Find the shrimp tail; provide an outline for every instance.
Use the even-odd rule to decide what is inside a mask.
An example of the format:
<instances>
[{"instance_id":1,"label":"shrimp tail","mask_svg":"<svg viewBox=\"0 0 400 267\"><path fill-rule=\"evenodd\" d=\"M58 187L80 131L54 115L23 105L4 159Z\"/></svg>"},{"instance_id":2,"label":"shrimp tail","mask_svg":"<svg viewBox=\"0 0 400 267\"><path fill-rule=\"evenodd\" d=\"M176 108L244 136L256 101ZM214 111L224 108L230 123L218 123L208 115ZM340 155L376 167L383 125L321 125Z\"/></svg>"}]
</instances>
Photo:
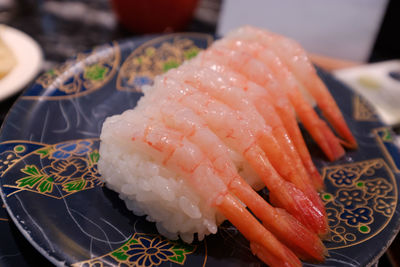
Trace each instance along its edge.
<instances>
[{"instance_id":1,"label":"shrimp tail","mask_svg":"<svg viewBox=\"0 0 400 267\"><path fill-rule=\"evenodd\" d=\"M325 186L324 181L322 177L316 168L314 164L311 165L313 166L307 166L306 164L306 168L309 174L315 189L320 192L324 191L325 190Z\"/></svg>"},{"instance_id":2,"label":"shrimp tail","mask_svg":"<svg viewBox=\"0 0 400 267\"><path fill-rule=\"evenodd\" d=\"M289 135L310 177L315 187L318 191L322 191L324 188L324 182L320 174L314 164L299 127L293 110L290 110L282 108L276 108L277 111L281 119L283 124Z\"/></svg>"},{"instance_id":3,"label":"shrimp tail","mask_svg":"<svg viewBox=\"0 0 400 267\"><path fill-rule=\"evenodd\" d=\"M246 159L258 173L270 192L270 196L272 195L275 200L276 198L275 204L285 209L308 228L321 236L325 236L328 232L328 226L325 212L318 207L300 190L296 188L293 184L282 179L272 166L259 147L250 147L244 154Z\"/></svg>"},{"instance_id":4,"label":"shrimp tail","mask_svg":"<svg viewBox=\"0 0 400 267\"><path fill-rule=\"evenodd\" d=\"M257 255L261 260L270 266L291 266L301 266L301 263L297 256L277 239L256 220L245 208L245 207L232 196L229 193L224 196L221 196L216 202L216 207L250 242L253 253Z\"/></svg>"},{"instance_id":5,"label":"shrimp tail","mask_svg":"<svg viewBox=\"0 0 400 267\"><path fill-rule=\"evenodd\" d=\"M327 157L331 161L338 159L343 156L345 152L343 148L340 144L336 136L332 132L328 125L324 121L320 119L312 107L307 103L298 90L294 91L289 94L289 98L295 108L300 120Z\"/></svg>"},{"instance_id":6,"label":"shrimp tail","mask_svg":"<svg viewBox=\"0 0 400 267\"><path fill-rule=\"evenodd\" d=\"M288 247L294 251L299 258L303 260L308 262L319 263L323 262L326 256L328 256L328 252L326 248L323 244L319 237L315 234L313 234L297 220L291 215L284 210L279 208L275 208L281 229L285 229L287 238L289 236L296 235L297 239L285 240L283 241Z\"/></svg>"},{"instance_id":7,"label":"shrimp tail","mask_svg":"<svg viewBox=\"0 0 400 267\"><path fill-rule=\"evenodd\" d=\"M264 135L258 140L261 144L260 148L263 148L265 153L268 157L268 159L277 172L286 180L292 184L301 191L306 198L312 202L313 209L317 211L324 217L326 217L325 209L323 204L308 175L301 161L297 156L297 153L285 145L285 142L280 142L280 145L275 142L273 138L267 138L268 136ZM288 162L283 169L282 161Z\"/></svg>"},{"instance_id":8,"label":"shrimp tail","mask_svg":"<svg viewBox=\"0 0 400 267\"><path fill-rule=\"evenodd\" d=\"M321 129L326 137L326 141L327 139L330 148L334 156L334 157L329 159L332 161L336 160L344 156L345 152L343 148L340 144L341 144L340 139L336 137L328 126L324 121L320 120L320 123Z\"/></svg>"},{"instance_id":9,"label":"shrimp tail","mask_svg":"<svg viewBox=\"0 0 400 267\"><path fill-rule=\"evenodd\" d=\"M241 201L245 203L254 214L262 221L264 226L275 235L278 239L295 253L300 259L315 262L322 262L326 253L326 249L318 236L313 232L309 230L293 217L284 210L272 207L259 195L240 177L237 178L230 184L229 188Z\"/></svg>"},{"instance_id":10,"label":"shrimp tail","mask_svg":"<svg viewBox=\"0 0 400 267\"><path fill-rule=\"evenodd\" d=\"M270 202L275 206L283 208L298 220L305 226L320 236L320 238L325 239L329 236L329 229L326 214L319 209L298 189L294 185L290 183L286 182L283 186L285 187L285 190L279 190L280 192L278 194L278 190L270 192Z\"/></svg>"},{"instance_id":11,"label":"shrimp tail","mask_svg":"<svg viewBox=\"0 0 400 267\"><path fill-rule=\"evenodd\" d=\"M262 136L259 140L261 146L268 157L269 160L281 176L285 179L292 183L297 187L304 192L307 197L322 211L324 210L323 204L316 191L313 183L303 164L303 163L299 157L297 152L291 143L287 142L283 134L276 134L277 138L278 144L275 149L273 143ZM281 161L285 161L287 164L283 165Z\"/></svg>"},{"instance_id":12,"label":"shrimp tail","mask_svg":"<svg viewBox=\"0 0 400 267\"><path fill-rule=\"evenodd\" d=\"M341 142L343 145L351 149L355 149L358 147L357 142L350 130L340 110L332 96L327 88L315 72L314 75L314 83L310 86L308 88L310 92L317 101L318 105L322 111L323 115L328 121L336 131L345 141Z\"/></svg>"},{"instance_id":13,"label":"shrimp tail","mask_svg":"<svg viewBox=\"0 0 400 267\"><path fill-rule=\"evenodd\" d=\"M301 262L298 262L293 259L291 259L292 257L292 252L289 250L287 250L287 257L286 261L282 261L281 259L275 257L268 251L262 246L255 242L250 242L250 247L254 255L255 255L265 263L269 265L270 266L289 267L296 266L302 266Z\"/></svg>"}]
</instances>

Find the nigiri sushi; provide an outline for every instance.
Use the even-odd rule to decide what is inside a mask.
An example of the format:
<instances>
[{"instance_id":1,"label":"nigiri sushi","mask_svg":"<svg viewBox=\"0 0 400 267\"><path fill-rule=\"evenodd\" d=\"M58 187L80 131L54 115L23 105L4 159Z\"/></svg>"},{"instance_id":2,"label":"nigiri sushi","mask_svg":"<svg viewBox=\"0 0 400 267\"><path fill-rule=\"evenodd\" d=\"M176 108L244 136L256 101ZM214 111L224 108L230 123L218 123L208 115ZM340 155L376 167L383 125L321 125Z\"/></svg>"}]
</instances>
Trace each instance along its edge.
<instances>
[{"instance_id":1,"label":"nigiri sushi","mask_svg":"<svg viewBox=\"0 0 400 267\"><path fill-rule=\"evenodd\" d=\"M316 190L323 189L323 181L312 161L296 121L296 114L331 161L343 156L344 150L342 144L355 148L356 143L332 97L317 101L326 116L344 140L339 139L313 110L309 99L330 93L317 81L312 84L305 81L318 79L305 58L301 64L294 64L287 55L283 55L285 49L292 49L288 54L306 56L304 52L289 40L259 29L247 26L235 30L190 61L155 78L154 84L143 89L145 93L135 108L105 119L101 134L99 170L106 185L119 193L128 208L138 215L146 215L147 220L155 223L160 234L172 239L180 238L186 242L192 242L195 236L201 241L206 235L217 233L219 223L228 220L249 240L251 249L262 261L272 266L301 266L301 261L322 262L327 253L321 239L329 233L326 212ZM255 192L265 186L269 190L270 204ZM282 166L282 160L288 163L290 167Z\"/></svg>"}]
</instances>

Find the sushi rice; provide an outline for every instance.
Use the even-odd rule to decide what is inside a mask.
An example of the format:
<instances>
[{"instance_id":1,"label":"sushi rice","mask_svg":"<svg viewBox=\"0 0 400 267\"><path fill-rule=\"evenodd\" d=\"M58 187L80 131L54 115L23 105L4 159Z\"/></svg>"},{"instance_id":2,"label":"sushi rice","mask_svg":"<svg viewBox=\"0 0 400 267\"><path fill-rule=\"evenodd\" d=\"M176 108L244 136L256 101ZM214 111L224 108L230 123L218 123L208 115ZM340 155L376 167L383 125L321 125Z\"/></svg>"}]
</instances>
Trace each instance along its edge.
<instances>
[{"instance_id":1,"label":"sushi rice","mask_svg":"<svg viewBox=\"0 0 400 267\"><path fill-rule=\"evenodd\" d=\"M158 232L168 238L174 240L180 237L184 242L191 243L194 239L196 233L199 241L206 235L217 232L217 226L226 219L214 208L209 207L205 200L201 199L182 177L172 172L163 166L155 163L150 157L136 148L131 141L129 124L131 109L122 114L107 118L103 125L101 136L100 155L98 166L102 179L109 188L119 193L119 197L125 202L127 208L138 216L146 215L147 221L155 222ZM257 175L238 153L230 151L231 157L234 161L241 176L245 178L254 188L261 189L263 184Z\"/></svg>"}]
</instances>

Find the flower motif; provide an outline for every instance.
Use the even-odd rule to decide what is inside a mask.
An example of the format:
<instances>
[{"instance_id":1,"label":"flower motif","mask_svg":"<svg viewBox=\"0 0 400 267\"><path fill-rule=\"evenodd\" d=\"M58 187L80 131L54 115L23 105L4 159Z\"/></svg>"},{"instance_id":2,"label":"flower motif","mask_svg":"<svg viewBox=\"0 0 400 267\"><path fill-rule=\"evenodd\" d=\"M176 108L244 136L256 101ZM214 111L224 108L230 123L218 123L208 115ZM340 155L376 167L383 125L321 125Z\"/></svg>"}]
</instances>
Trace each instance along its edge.
<instances>
[{"instance_id":1,"label":"flower motif","mask_svg":"<svg viewBox=\"0 0 400 267\"><path fill-rule=\"evenodd\" d=\"M382 178L380 179L379 179L368 181L365 184L365 188L366 186L367 193L374 195L379 195L383 196L387 194L386 193L391 191L392 189L392 185Z\"/></svg>"},{"instance_id":2,"label":"flower motif","mask_svg":"<svg viewBox=\"0 0 400 267\"><path fill-rule=\"evenodd\" d=\"M358 209L350 210L345 210L340 216L341 219L346 221L347 224L351 226L356 226L360 224L360 223L367 224L371 222L372 220L372 212L370 209L366 208L356 208Z\"/></svg>"},{"instance_id":3,"label":"flower motif","mask_svg":"<svg viewBox=\"0 0 400 267\"><path fill-rule=\"evenodd\" d=\"M149 266L158 265L162 263L163 261L167 261L170 256L176 255L170 249L174 246L167 240L162 240L158 237L152 240L144 237L138 237L138 243L134 243L129 246L130 250L125 253L131 256L128 259L129 261L134 263L139 266Z\"/></svg>"},{"instance_id":4,"label":"flower motif","mask_svg":"<svg viewBox=\"0 0 400 267\"><path fill-rule=\"evenodd\" d=\"M87 171L83 176L83 178L86 182L87 180L88 187L91 187L97 185L102 185L103 183L100 179L101 176L98 170L97 165L92 165L94 166L89 167Z\"/></svg>"},{"instance_id":5,"label":"flower motif","mask_svg":"<svg viewBox=\"0 0 400 267\"><path fill-rule=\"evenodd\" d=\"M329 227L332 228L336 226L339 222L338 215L338 211L335 209L331 208L327 208L326 211L327 216L328 220Z\"/></svg>"},{"instance_id":6,"label":"flower motif","mask_svg":"<svg viewBox=\"0 0 400 267\"><path fill-rule=\"evenodd\" d=\"M55 147L55 151L50 155L54 158L59 159L66 159L71 156L74 155L78 156L82 156L91 150L90 149L91 142L83 140L76 143L70 142L58 144Z\"/></svg>"},{"instance_id":7,"label":"flower motif","mask_svg":"<svg viewBox=\"0 0 400 267\"><path fill-rule=\"evenodd\" d=\"M366 203L366 201L364 198L364 194L362 190L361 190L356 189L356 190L340 190L336 199L336 200L346 208L349 209L353 209L359 205L362 205Z\"/></svg>"},{"instance_id":8,"label":"flower motif","mask_svg":"<svg viewBox=\"0 0 400 267\"><path fill-rule=\"evenodd\" d=\"M334 181L337 185L351 185L356 178L357 178L357 175L354 171L340 169L338 170L330 175L330 176Z\"/></svg>"},{"instance_id":9,"label":"flower motif","mask_svg":"<svg viewBox=\"0 0 400 267\"><path fill-rule=\"evenodd\" d=\"M392 214L396 206L396 202L394 198L390 198L380 197L375 199L375 210L383 214L388 217Z\"/></svg>"},{"instance_id":10,"label":"flower motif","mask_svg":"<svg viewBox=\"0 0 400 267\"><path fill-rule=\"evenodd\" d=\"M13 164L18 160L18 157L14 152L6 151L0 154L0 173L6 170L9 166Z\"/></svg>"},{"instance_id":11,"label":"flower motif","mask_svg":"<svg viewBox=\"0 0 400 267\"><path fill-rule=\"evenodd\" d=\"M81 178L88 169L87 163L84 159L78 158L72 158L68 160L61 160L53 161L51 165L44 168L42 171L53 178L55 183L62 183L69 179L74 179Z\"/></svg>"},{"instance_id":12,"label":"flower motif","mask_svg":"<svg viewBox=\"0 0 400 267\"><path fill-rule=\"evenodd\" d=\"M97 165L92 165L94 166L89 167L87 171L84 175L83 177L85 180L89 180L96 179L100 178L101 176L98 170Z\"/></svg>"}]
</instances>

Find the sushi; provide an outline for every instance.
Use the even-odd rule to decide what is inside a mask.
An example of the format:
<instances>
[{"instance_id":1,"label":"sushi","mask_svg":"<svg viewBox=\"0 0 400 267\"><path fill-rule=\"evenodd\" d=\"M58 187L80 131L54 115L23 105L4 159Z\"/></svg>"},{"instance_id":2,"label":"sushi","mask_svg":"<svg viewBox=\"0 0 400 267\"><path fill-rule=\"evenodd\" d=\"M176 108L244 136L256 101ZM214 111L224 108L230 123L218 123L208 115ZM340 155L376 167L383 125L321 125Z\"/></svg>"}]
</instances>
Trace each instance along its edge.
<instances>
[{"instance_id":1,"label":"sushi","mask_svg":"<svg viewBox=\"0 0 400 267\"><path fill-rule=\"evenodd\" d=\"M199 240L210 234L215 234L223 220L229 220L249 241L252 252L270 266L301 266L301 260L312 262L323 262L327 252L321 240L329 234L326 212L317 191L323 189L323 181L312 161L297 123L297 116L329 160L336 160L344 155L344 147L356 148L357 144L346 124L335 102L309 62L304 51L293 40L250 26L246 26L235 30L190 61L155 78L154 84L143 89L144 95L134 109L107 118L103 125L101 136L99 170L106 185L120 194L127 207L137 215L146 215L146 219L155 223L159 233L171 239L180 238L189 244L195 237ZM312 106L314 100L320 108L324 115L340 137L336 136L324 121L315 112ZM271 200L267 203L256 191L266 186ZM302 60L292 60L295 56Z\"/></svg>"}]
</instances>

